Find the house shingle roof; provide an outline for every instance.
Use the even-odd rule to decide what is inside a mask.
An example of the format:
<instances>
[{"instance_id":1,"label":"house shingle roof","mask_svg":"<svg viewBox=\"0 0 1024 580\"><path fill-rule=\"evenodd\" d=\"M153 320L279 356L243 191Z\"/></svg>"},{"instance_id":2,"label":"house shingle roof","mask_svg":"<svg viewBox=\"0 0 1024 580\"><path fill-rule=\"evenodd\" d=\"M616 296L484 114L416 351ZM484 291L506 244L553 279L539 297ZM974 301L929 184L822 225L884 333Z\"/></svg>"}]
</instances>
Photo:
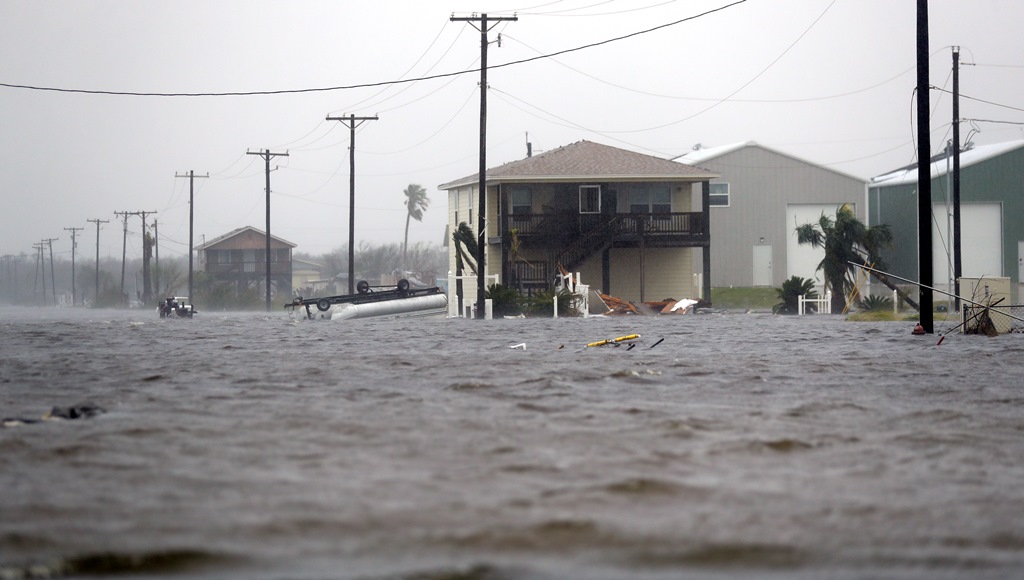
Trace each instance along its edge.
<instances>
[{"instance_id":1,"label":"house shingle roof","mask_svg":"<svg viewBox=\"0 0 1024 580\"><path fill-rule=\"evenodd\" d=\"M247 233L254 233L265 240L266 232L251 226L244 226L201 244L195 247L195 250L200 251L211 249L220 244ZM288 241L271 234L271 240L283 247L294 248L298 245Z\"/></svg>"},{"instance_id":2,"label":"house shingle roof","mask_svg":"<svg viewBox=\"0 0 1024 580\"><path fill-rule=\"evenodd\" d=\"M656 180L696 181L714 178L717 174L705 169L666 159L599 144L585 140L554 149L535 156L507 163L487 170L487 182L593 181L597 179L608 181L641 180L648 181ZM446 190L479 182L477 173L458 180L440 185L439 189Z\"/></svg>"}]
</instances>

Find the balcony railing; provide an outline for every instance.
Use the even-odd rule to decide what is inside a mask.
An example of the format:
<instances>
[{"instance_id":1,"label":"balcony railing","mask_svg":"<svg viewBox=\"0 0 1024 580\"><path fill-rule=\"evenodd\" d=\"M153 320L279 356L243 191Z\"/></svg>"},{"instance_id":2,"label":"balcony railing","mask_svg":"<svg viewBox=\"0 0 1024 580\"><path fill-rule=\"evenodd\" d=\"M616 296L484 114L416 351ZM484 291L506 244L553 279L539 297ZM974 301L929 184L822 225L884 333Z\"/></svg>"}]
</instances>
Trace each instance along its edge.
<instances>
[{"instance_id":1,"label":"balcony railing","mask_svg":"<svg viewBox=\"0 0 1024 580\"><path fill-rule=\"evenodd\" d=\"M247 277L252 277L265 276L266 272L266 262L236 262L234 263L208 263L206 266L206 271L211 274L218 275L231 275ZM271 275L290 275L291 271L291 264L288 262L271 262Z\"/></svg>"},{"instance_id":2,"label":"balcony railing","mask_svg":"<svg viewBox=\"0 0 1024 580\"><path fill-rule=\"evenodd\" d=\"M508 226L522 240L535 236L578 236L585 235L595 230L607 229L611 237L654 236L673 236L680 240L695 241L708 241L709 237L702 212L674 212L668 213L575 214L570 213L521 214L508 216Z\"/></svg>"}]
</instances>

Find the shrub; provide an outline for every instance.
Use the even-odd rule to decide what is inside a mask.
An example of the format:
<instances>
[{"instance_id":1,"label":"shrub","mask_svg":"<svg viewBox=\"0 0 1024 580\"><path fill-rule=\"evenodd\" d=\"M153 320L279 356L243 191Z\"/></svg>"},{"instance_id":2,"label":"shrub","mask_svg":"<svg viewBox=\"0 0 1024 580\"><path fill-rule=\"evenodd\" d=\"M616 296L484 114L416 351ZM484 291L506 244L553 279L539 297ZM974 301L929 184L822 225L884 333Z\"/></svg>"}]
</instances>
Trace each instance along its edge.
<instances>
[{"instance_id":1,"label":"shrub","mask_svg":"<svg viewBox=\"0 0 1024 580\"><path fill-rule=\"evenodd\" d=\"M818 298L818 294L814 289L814 281L809 279L804 279L798 276L793 276L783 283L781 288L776 290L779 297L782 301L774 306L772 310L774 314L797 314L799 311L799 298L802 294L805 298ZM807 306L808 311L814 311L817 309L812 305Z\"/></svg>"},{"instance_id":2,"label":"shrub","mask_svg":"<svg viewBox=\"0 0 1024 580\"><path fill-rule=\"evenodd\" d=\"M893 303L892 299L886 296L876 296L872 295L861 299L858 304L860 309L866 311L893 310Z\"/></svg>"},{"instance_id":3,"label":"shrub","mask_svg":"<svg viewBox=\"0 0 1024 580\"><path fill-rule=\"evenodd\" d=\"M522 313L522 307L523 299L517 290L512 287L500 284L492 284L486 289L485 297L492 300L492 307L494 316L514 316Z\"/></svg>"},{"instance_id":4,"label":"shrub","mask_svg":"<svg viewBox=\"0 0 1024 580\"><path fill-rule=\"evenodd\" d=\"M539 317L552 316L554 299L556 293L552 288L541 292L527 299L524 309L527 315ZM578 316L579 312L576 308L575 301L571 292L566 289L557 292L558 300L558 316Z\"/></svg>"}]
</instances>

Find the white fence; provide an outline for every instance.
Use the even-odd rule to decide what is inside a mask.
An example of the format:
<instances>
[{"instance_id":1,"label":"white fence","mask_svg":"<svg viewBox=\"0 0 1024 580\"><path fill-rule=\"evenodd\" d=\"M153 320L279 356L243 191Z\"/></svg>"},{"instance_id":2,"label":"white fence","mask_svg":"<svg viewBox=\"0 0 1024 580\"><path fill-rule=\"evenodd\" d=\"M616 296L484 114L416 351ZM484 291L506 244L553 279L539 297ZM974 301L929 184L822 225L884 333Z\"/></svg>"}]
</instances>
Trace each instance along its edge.
<instances>
[{"instance_id":1,"label":"white fence","mask_svg":"<svg viewBox=\"0 0 1024 580\"><path fill-rule=\"evenodd\" d=\"M798 315L806 315L806 310L808 304L816 307L816 312L822 314L831 314L831 301L832 295L831 291L827 291L823 297L817 298L805 298L804 295L800 295L798 299Z\"/></svg>"}]
</instances>

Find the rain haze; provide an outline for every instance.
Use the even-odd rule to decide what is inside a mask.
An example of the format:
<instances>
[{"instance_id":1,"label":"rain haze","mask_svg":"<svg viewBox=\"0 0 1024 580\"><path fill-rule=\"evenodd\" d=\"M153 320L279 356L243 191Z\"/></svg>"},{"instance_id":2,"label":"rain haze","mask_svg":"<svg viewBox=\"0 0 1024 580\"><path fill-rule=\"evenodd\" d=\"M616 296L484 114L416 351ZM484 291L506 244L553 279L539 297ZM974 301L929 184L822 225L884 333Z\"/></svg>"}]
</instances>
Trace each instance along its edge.
<instances>
[{"instance_id":1,"label":"rain haze","mask_svg":"<svg viewBox=\"0 0 1024 580\"><path fill-rule=\"evenodd\" d=\"M536 153L584 139L667 158L679 156L699 143L709 147L751 140L864 179L915 161L914 96L916 3L909 0L608 0L570 0L530 3L385 1L379 2L64 2L32 0L0 3L0 126L4 187L0 255L26 255L40 239L53 238L57 256L70 255L69 227L93 227L85 220L106 219L99 247L104 256L119 256L122 246L114 211L155 211L164 256L185 256L188 248L188 180L176 176L192 171L210 178L195 181L195 243L250 225L262 229L265 223L264 162L256 151L288 152L271 160L272 233L298 245L295 251L319 255L347 245L350 131L326 116L380 116L356 128L356 241L374 244L401 242L405 225L404 188L420 183L431 198L422 222L410 225L409 242L443 243L447 200L438 184L476 173L478 161L480 34L471 24L450 18L478 13L519 19L497 23L490 31L487 154L488 167L525 157L528 141ZM1024 4L1015 0L933 1L930 5L931 84L931 140L934 154L951 136L951 45L962 47L961 117L967 119L960 134L982 144L1021 137L1024 39L1017 29L1024 20ZM141 238L130 237L128 255L141 254Z\"/></svg>"}]
</instances>

